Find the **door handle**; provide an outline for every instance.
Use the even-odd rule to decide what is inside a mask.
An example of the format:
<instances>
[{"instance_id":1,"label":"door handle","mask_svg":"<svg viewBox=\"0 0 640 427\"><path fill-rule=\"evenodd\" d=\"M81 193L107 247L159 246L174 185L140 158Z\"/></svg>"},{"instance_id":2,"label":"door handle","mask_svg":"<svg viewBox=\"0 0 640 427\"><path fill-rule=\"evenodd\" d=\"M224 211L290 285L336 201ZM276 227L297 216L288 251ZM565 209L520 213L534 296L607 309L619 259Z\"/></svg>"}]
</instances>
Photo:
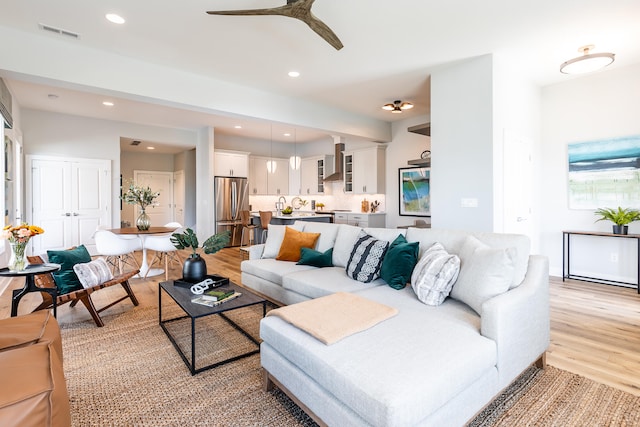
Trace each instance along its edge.
<instances>
[{"instance_id":1,"label":"door handle","mask_svg":"<svg viewBox=\"0 0 640 427\"><path fill-rule=\"evenodd\" d=\"M67 212L65 213L64 213L60 216L67 216L67 217L71 216L71 213Z\"/></svg>"},{"instance_id":2,"label":"door handle","mask_svg":"<svg viewBox=\"0 0 640 427\"><path fill-rule=\"evenodd\" d=\"M79 216L79 213L75 212L74 211L73 216Z\"/></svg>"}]
</instances>

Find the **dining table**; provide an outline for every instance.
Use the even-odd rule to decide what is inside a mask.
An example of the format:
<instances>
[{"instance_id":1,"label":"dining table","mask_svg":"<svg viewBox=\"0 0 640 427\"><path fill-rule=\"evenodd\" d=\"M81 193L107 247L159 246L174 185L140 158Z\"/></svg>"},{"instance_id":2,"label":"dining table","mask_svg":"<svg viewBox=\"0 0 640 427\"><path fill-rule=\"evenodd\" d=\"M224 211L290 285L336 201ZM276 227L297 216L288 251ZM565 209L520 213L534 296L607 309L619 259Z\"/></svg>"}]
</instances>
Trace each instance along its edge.
<instances>
[{"instance_id":1,"label":"dining table","mask_svg":"<svg viewBox=\"0 0 640 427\"><path fill-rule=\"evenodd\" d=\"M158 268L150 268L147 258L147 250L145 244L145 240L148 235L170 234L177 230L177 227L153 226L146 230L140 230L136 227L127 227L111 229L109 231L119 235L136 235L141 239L142 253L142 262L140 266L140 271L138 275L133 277L142 278L159 275L164 273L164 269Z\"/></svg>"}]
</instances>

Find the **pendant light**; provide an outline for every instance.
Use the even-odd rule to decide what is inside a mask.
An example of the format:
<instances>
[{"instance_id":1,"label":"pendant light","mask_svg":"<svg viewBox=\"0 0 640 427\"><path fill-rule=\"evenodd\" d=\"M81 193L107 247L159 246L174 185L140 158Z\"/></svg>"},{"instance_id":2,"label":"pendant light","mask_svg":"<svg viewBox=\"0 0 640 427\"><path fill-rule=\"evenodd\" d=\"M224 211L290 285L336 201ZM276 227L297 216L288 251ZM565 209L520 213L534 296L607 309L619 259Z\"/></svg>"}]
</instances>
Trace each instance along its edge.
<instances>
[{"instance_id":1,"label":"pendant light","mask_svg":"<svg viewBox=\"0 0 640 427\"><path fill-rule=\"evenodd\" d=\"M403 102L400 100L396 100L393 104L389 103L382 106L382 109L389 111L393 113L402 113L403 110L405 110L413 108L414 106L412 103L408 102Z\"/></svg>"}]
</instances>

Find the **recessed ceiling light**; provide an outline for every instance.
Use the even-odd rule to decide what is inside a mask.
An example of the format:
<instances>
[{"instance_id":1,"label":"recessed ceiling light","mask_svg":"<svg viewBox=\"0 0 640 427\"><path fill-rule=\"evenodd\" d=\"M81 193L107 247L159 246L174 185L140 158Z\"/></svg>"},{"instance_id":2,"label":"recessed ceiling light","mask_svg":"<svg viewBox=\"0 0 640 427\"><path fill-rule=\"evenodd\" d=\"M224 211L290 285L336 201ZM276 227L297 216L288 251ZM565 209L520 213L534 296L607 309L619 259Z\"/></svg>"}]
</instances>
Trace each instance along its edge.
<instances>
[{"instance_id":1,"label":"recessed ceiling light","mask_svg":"<svg viewBox=\"0 0 640 427\"><path fill-rule=\"evenodd\" d=\"M102 105L110 107L114 106L114 103L109 101L103 101Z\"/></svg>"},{"instance_id":2,"label":"recessed ceiling light","mask_svg":"<svg viewBox=\"0 0 640 427\"><path fill-rule=\"evenodd\" d=\"M106 19L111 22L117 24L123 24L126 22L124 18L119 15L113 13L109 13L105 15Z\"/></svg>"},{"instance_id":3,"label":"recessed ceiling light","mask_svg":"<svg viewBox=\"0 0 640 427\"><path fill-rule=\"evenodd\" d=\"M149 150L153 150L156 148L152 146L148 146L147 149Z\"/></svg>"},{"instance_id":4,"label":"recessed ceiling light","mask_svg":"<svg viewBox=\"0 0 640 427\"><path fill-rule=\"evenodd\" d=\"M296 78L300 76L300 72L296 71L290 71L289 73L288 71L288 76L294 78Z\"/></svg>"},{"instance_id":5,"label":"recessed ceiling light","mask_svg":"<svg viewBox=\"0 0 640 427\"><path fill-rule=\"evenodd\" d=\"M287 137L291 136L291 134L289 133L284 133L283 135Z\"/></svg>"},{"instance_id":6,"label":"recessed ceiling light","mask_svg":"<svg viewBox=\"0 0 640 427\"><path fill-rule=\"evenodd\" d=\"M237 129L242 129L242 126L240 125L235 125L234 128Z\"/></svg>"}]
</instances>

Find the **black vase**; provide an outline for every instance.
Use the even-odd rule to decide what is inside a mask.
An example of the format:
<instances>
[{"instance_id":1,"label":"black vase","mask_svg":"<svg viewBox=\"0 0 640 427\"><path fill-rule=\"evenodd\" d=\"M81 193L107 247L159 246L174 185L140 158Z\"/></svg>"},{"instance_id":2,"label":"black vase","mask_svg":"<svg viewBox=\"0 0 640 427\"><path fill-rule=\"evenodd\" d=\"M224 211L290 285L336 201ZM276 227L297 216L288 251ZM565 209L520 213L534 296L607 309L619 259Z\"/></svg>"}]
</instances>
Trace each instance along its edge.
<instances>
[{"instance_id":1,"label":"black vase","mask_svg":"<svg viewBox=\"0 0 640 427\"><path fill-rule=\"evenodd\" d=\"M193 254L184 261L183 270L183 279L189 282L196 283L201 281L205 279L207 272L207 268L205 260L198 254Z\"/></svg>"},{"instance_id":2,"label":"black vase","mask_svg":"<svg viewBox=\"0 0 640 427\"><path fill-rule=\"evenodd\" d=\"M628 226L624 225L613 225L613 234L623 235L627 235L628 233Z\"/></svg>"}]
</instances>

